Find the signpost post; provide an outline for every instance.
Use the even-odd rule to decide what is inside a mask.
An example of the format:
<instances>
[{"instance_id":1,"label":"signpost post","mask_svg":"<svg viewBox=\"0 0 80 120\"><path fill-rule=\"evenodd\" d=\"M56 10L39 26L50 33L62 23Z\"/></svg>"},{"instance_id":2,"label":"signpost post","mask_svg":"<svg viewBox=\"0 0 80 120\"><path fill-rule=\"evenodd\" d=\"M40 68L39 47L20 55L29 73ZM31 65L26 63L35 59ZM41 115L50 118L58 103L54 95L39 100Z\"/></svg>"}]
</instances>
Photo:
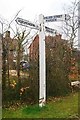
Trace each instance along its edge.
<instances>
[{"instance_id":1,"label":"signpost post","mask_svg":"<svg viewBox=\"0 0 80 120\"><path fill-rule=\"evenodd\" d=\"M46 99L46 70L45 66L46 68L45 55L45 32L44 19L43 15L41 15L43 14L39 15L39 22L40 26L39 35L39 106L41 107L45 105Z\"/></svg>"}]
</instances>

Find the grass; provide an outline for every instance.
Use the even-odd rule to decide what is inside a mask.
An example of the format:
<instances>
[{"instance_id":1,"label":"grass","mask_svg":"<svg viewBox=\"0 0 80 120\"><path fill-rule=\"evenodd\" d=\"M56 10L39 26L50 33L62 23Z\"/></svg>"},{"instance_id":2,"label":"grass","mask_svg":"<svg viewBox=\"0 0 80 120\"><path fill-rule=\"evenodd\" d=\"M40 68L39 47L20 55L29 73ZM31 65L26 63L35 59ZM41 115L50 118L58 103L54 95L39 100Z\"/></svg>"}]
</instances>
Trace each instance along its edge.
<instances>
[{"instance_id":1,"label":"grass","mask_svg":"<svg viewBox=\"0 0 80 120\"><path fill-rule=\"evenodd\" d=\"M49 99L46 105L47 106L45 106L41 108L38 107L38 105L26 106L28 105L23 105L17 108L13 107L3 109L2 114L3 118L72 118L78 116L78 93L71 93L70 95L65 97L53 98Z\"/></svg>"}]
</instances>

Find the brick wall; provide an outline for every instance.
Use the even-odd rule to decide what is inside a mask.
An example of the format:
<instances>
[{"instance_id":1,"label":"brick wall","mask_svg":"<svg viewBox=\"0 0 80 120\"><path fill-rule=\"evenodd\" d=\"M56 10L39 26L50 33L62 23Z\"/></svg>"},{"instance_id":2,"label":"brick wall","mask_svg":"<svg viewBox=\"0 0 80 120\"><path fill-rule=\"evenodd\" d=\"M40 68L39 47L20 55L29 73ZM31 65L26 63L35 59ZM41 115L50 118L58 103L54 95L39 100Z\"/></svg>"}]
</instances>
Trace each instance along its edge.
<instances>
[{"instance_id":1,"label":"brick wall","mask_svg":"<svg viewBox=\"0 0 80 120\"><path fill-rule=\"evenodd\" d=\"M29 47L29 56L30 60L34 60L37 59L39 50L39 36L37 35L34 39L30 46ZM61 36L60 34L53 37L54 36L47 36L45 37L46 43L53 44L51 45L55 47L55 45L56 42L61 42L62 41Z\"/></svg>"}]
</instances>

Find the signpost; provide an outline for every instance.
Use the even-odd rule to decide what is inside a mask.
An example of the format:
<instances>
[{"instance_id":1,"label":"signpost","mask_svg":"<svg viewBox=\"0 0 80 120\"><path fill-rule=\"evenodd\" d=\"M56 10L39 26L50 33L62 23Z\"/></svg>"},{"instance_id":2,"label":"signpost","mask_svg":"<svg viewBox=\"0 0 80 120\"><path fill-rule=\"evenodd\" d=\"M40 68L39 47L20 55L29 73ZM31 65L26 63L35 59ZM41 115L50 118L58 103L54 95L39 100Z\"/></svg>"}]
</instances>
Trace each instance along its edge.
<instances>
[{"instance_id":1,"label":"signpost","mask_svg":"<svg viewBox=\"0 0 80 120\"><path fill-rule=\"evenodd\" d=\"M17 18L16 20L17 24L28 27L34 29L39 30L39 106L41 107L45 105L46 101L46 65L45 50L45 31L52 33L54 33L57 31L53 29L45 26L44 23L44 21L47 22L64 21L63 20L69 19L69 15L68 17L65 13L65 15L60 15L50 16L44 17L41 13L39 16L39 25L36 25L27 20L25 20L21 18Z\"/></svg>"}]
</instances>

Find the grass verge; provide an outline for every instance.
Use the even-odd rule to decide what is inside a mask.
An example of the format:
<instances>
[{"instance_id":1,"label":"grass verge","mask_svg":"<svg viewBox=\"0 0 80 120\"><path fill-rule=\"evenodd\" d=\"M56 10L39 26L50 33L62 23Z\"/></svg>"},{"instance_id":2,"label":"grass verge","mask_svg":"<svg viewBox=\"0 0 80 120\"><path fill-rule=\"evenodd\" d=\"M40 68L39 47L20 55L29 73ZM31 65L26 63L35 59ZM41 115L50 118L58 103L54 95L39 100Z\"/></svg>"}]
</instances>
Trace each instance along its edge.
<instances>
[{"instance_id":1,"label":"grass verge","mask_svg":"<svg viewBox=\"0 0 80 120\"><path fill-rule=\"evenodd\" d=\"M19 106L17 109L16 107L4 108L2 111L2 117L5 118L70 118L77 117L78 115L78 93L71 93L70 95L65 97L53 98L49 99L45 107L39 108L38 105L34 105L30 106L25 105Z\"/></svg>"}]
</instances>

